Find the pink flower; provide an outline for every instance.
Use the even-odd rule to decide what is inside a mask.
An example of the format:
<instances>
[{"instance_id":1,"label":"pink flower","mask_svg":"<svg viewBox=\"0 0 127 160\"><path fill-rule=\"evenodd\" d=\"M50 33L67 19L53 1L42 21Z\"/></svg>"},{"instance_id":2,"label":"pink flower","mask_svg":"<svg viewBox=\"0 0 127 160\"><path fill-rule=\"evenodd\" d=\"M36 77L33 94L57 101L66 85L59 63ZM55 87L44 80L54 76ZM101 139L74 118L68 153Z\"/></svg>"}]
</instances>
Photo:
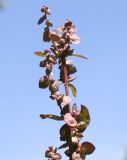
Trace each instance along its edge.
<instances>
[{"instance_id":1,"label":"pink flower","mask_svg":"<svg viewBox=\"0 0 127 160\"><path fill-rule=\"evenodd\" d=\"M77 123L77 122L74 117L71 117L73 116L69 113L66 113L64 117L65 124L66 122L68 126L69 125L71 127L76 127Z\"/></svg>"}]
</instances>

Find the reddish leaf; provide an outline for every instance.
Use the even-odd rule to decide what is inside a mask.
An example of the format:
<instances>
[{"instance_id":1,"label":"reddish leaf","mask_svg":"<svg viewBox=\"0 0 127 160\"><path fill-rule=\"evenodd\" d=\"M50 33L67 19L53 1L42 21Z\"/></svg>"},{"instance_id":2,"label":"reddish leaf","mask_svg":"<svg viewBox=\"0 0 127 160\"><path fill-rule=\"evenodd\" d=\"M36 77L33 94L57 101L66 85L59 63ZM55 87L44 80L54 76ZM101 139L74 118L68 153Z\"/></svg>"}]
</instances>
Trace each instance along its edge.
<instances>
[{"instance_id":1,"label":"reddish leaf","mask_svg":"<svg viewBox=\"0 0 127 160\"><path fill-rule=\"evenodd\" d=\"M95 149L95 147L92 143L88 142L83 142L81 145L80 151L81 150L80 152L83 154L84 154L88 155L93 153Z\"/></svg>"}]
</instances>

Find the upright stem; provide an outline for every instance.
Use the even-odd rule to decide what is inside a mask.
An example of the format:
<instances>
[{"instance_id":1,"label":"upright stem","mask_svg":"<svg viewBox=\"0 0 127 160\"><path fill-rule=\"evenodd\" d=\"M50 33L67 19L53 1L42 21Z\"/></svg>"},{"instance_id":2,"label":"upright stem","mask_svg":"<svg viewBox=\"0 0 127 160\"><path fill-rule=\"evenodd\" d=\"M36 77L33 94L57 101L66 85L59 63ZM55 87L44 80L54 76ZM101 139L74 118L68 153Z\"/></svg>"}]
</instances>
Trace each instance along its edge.
<instances>
[{"instance_id":1,"label":"upright stem","mask_svg":"<svg viewBox=\"0 0 127 160\"><path fill-rule=\"evenodd\" d=\"M69 96L69 91L68 78L67 70L66 63L66 59L64 56L62 59L62 63L64 71L64 75L65 85L65 90L66 96ZM67 138L70 140L68 141L69 145L70 155L70 159L68 160L72 160L73 149L71 140L71 135L72 134L68 135L69 136L70 136L70 137ZM69 112L71 112L70 107L69 108ZM70 129L70 131L71 131L71 130Z\"/></svg>"},{"instance_id":2,"label":"upright stem","mask_svg":"<svg viewBox=\"0 0 127 160\"><path fill-rule=\"evenodd\" d=\"M62 62L64 71L64 75L65 85L65 90L66 96L69 96L69 92L68 79L67 70L66 63L66 59L67 58L63 57Z\"/></svg>"},{"instance_id":3,"label":"upright stem","mask_svg":"<svg viewBox=\"0 0 127 160\"><path fill-rule=\"evenodd\" d=\"M62 57L62 63L64 71L64 75L65 85L65 90L66 96L69 96L69 92L68 79L67 71L66 62L66 58L64 57ZM54 41L52 41L53 44L56 50L58 51L58 50L57 46L56 46Z\"/></svg>"}]
</instances>

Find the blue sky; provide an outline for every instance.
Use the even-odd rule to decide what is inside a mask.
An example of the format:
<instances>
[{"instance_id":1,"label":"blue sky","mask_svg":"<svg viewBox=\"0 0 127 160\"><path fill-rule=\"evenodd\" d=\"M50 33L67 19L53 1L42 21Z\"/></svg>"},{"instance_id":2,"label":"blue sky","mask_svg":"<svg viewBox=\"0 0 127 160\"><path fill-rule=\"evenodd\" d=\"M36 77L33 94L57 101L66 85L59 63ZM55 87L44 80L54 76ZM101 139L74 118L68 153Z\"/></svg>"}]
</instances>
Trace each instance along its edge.
<instances>
[{"instance_id":1,"label":"blue sky","mask_svg":"<svg viewBox=\"0 0 127 160\"><path fill-rule=\"evenodd\" d=\"M91 123L84 134L84 141L86 140L95 144L96 150L93 154L87 157L87 160L122 160L124 156L124 152L127 145L127 128L126 124L127 120L127 39L127 0L93 0L89 1L85 0L79 1L66 0L62 1L58 0L36 0L26 1L8 0L9 6L5 9L0 11L0 96L0 159L5 160L37 160L45 159L44 156L45 149L50 145L54 145L59 146L62 142L59 141L59 128L63 123L50 120L42 120L39 118L39 114L44 113L59 113L59 110L55 103L49 99L49 92L46 90L40 90L38 87L38 81L44 72L39 67L40 58L35 56L32 52L45 49L48 46L42 42L42 32L43 26L38 26L37 22L41 15L40 9L42 5L47 5L51 8L52 12L51 20L54 21L54 28L59 26L64 23L66 19L72 19L78 30L78 34L81 38L81 44L76 46L75 47L75 52L83 54L87 56L90 60L84 61L73 58L78 70L77 76L78 78L75 82L78 91L78 95L76 99L73 98L74 102L88 106L91 114Z\"/></svg>"}]
</instances>

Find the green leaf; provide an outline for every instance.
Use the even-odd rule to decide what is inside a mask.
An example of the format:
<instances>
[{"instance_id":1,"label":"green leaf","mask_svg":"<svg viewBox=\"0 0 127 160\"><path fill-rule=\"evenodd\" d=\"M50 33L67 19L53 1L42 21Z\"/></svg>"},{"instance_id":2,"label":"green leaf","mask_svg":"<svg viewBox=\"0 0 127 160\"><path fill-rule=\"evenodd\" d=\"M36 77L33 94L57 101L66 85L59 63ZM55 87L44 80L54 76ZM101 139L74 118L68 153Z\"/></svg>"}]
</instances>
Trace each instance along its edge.
<instances>
[{"instance_id":1,"label":"green leaf","mask_svg":"<svg viewBox=\"0 0 127 160\"><path fill-rule=\"evenodd\" d=\"M43 57L46 57L47 54L43 52L37 51L39 52L34 52L35 55Z\"/></svg>"},{"instance_id":2,"label":"green leaf","mask_svg":"<svg viewBox=\"0 0 127 160\"><path fill-rule=\"evenodd\" d=\"M50 37L52 41L58 42L60 39L60 37L58 35L54 34L50 34Z\"/></svg>"},{"instance_id":3,"label":"green leaf","mask_svg":"<svg viewBox=\"0 0 127 160\"><path fill-rule=\"evenodd\" d=\"M64 152L66 156L70 157L71 154L70 151L71 150L67 150Z\"/></svg>"},{"instance_id":4,"label":"green leaf","mask_svg":"<svg viewBox=\"0 0 127 160\"><path fill-rule=\"evenodd\" d=\"M89 59L88 58L80 54L79 54L74 53L70 55L73 56L74 56L85 59Z\"/></svg>"},{"instance_id":5,"label":"green leaf","mask_svg":"<svg viewBox=\"0 0 127 160\"><path fill-rule=\"evenodd\" d=\"M76 127L78 130L78 132L82 133L82 131L83 133L86 128L87 128L88 124L85 124L87 123L82 121L79 123L78 124Z\"/></svg>"},{"instance_id":6,"label":"green leaf","mask_svg":"<svg viewBox=\"0 0 127 160\"><path fill-rule=\"evenodd\" d=\"M69 86L71 90L74 97L76 97L77 93L77 91L75 87L73 86L75 85L69 84Z\"/></svg>"},{"instance_id":7,"label":"green leaf","mask_svg":"<svg viewBox=\"0 0 127 160\"><path fill-rule=\"evenodd\" d=\"M66 124L65 124L60 128L60 132L59 130L60 134L61 138L60 136L61 141L63 141L68 140L70 137L70 127Z\"/></svg>"},{"instance_id":8,"label":"green leaf","mask_svg":"<svg viewBox=\"0 0 127 160\"><path fill-rule=\"evenodd\" d=\"M63 116L59 116L50 114L42 114L39 116L43 119L50 118L48 119L59 120L63 120L64 119Z\"/></svg>"},{"instance_id":9,"label":"green leaf","mask_svg":"<svg viewBox=\"0 0 127 160\"><path fill-rule=\"evenodd\" d=\"M88 155L93 153L95 151L95 147L92 143L88 142L83 142L81 145L81 152L80 150L81 154L83 154Z\"/></svg>"},{"instance_id":10,"label":"green leaf","mask_svg":"<svg viewBox=\"0 0 127 160\"><path fill-rule=\"evenodd\" d=\"M65 143L58 148L59 149L60 149L68 147L68 143Z\"/></svg>"},{"instance_id":11,"label":"green leaf","mask_svg":"<svg viewBox=\"0 0 127 160\"><path fill-rule=\"evenodd\" d=\"M73 74L77 72L77 70L75 66L70 66L68 67L67 68L67 73L70 74L68 75Z\"/></svg>"},{"instance_id":12,"label":"green leaf","mask_svg":"<svg viewBox=\"0 0 127 160\"><path fill-rule=\"evenodd\" d=\"M42 16L38 21L38 25L42 24L44 21L45 19L46 21L46 15Z\"/></svg>"},{"instance_id":13,"label":"green leaf","mask_svg":"<svg viewBox=\"0 0 127 160\"><path fill-rule=\"evenodd\" d=\"M85 122L88 126L90 122L90 116L89 111L87 107L83 105L81 105L81 109L80 113L77 117L77 121L80 122L82 121Z\"/></svg>"},{"instance_id":14,"label":"green leaf","mask_svg":"<svg viewBox=\"0 0 127 160\"><path fill-rule=\"evenodd\" d=\"M69 113L69 105L65 105L67 106L64 106L61 112L61 114L66 115L64 114Z\"/></svg>"}]
</instances>

